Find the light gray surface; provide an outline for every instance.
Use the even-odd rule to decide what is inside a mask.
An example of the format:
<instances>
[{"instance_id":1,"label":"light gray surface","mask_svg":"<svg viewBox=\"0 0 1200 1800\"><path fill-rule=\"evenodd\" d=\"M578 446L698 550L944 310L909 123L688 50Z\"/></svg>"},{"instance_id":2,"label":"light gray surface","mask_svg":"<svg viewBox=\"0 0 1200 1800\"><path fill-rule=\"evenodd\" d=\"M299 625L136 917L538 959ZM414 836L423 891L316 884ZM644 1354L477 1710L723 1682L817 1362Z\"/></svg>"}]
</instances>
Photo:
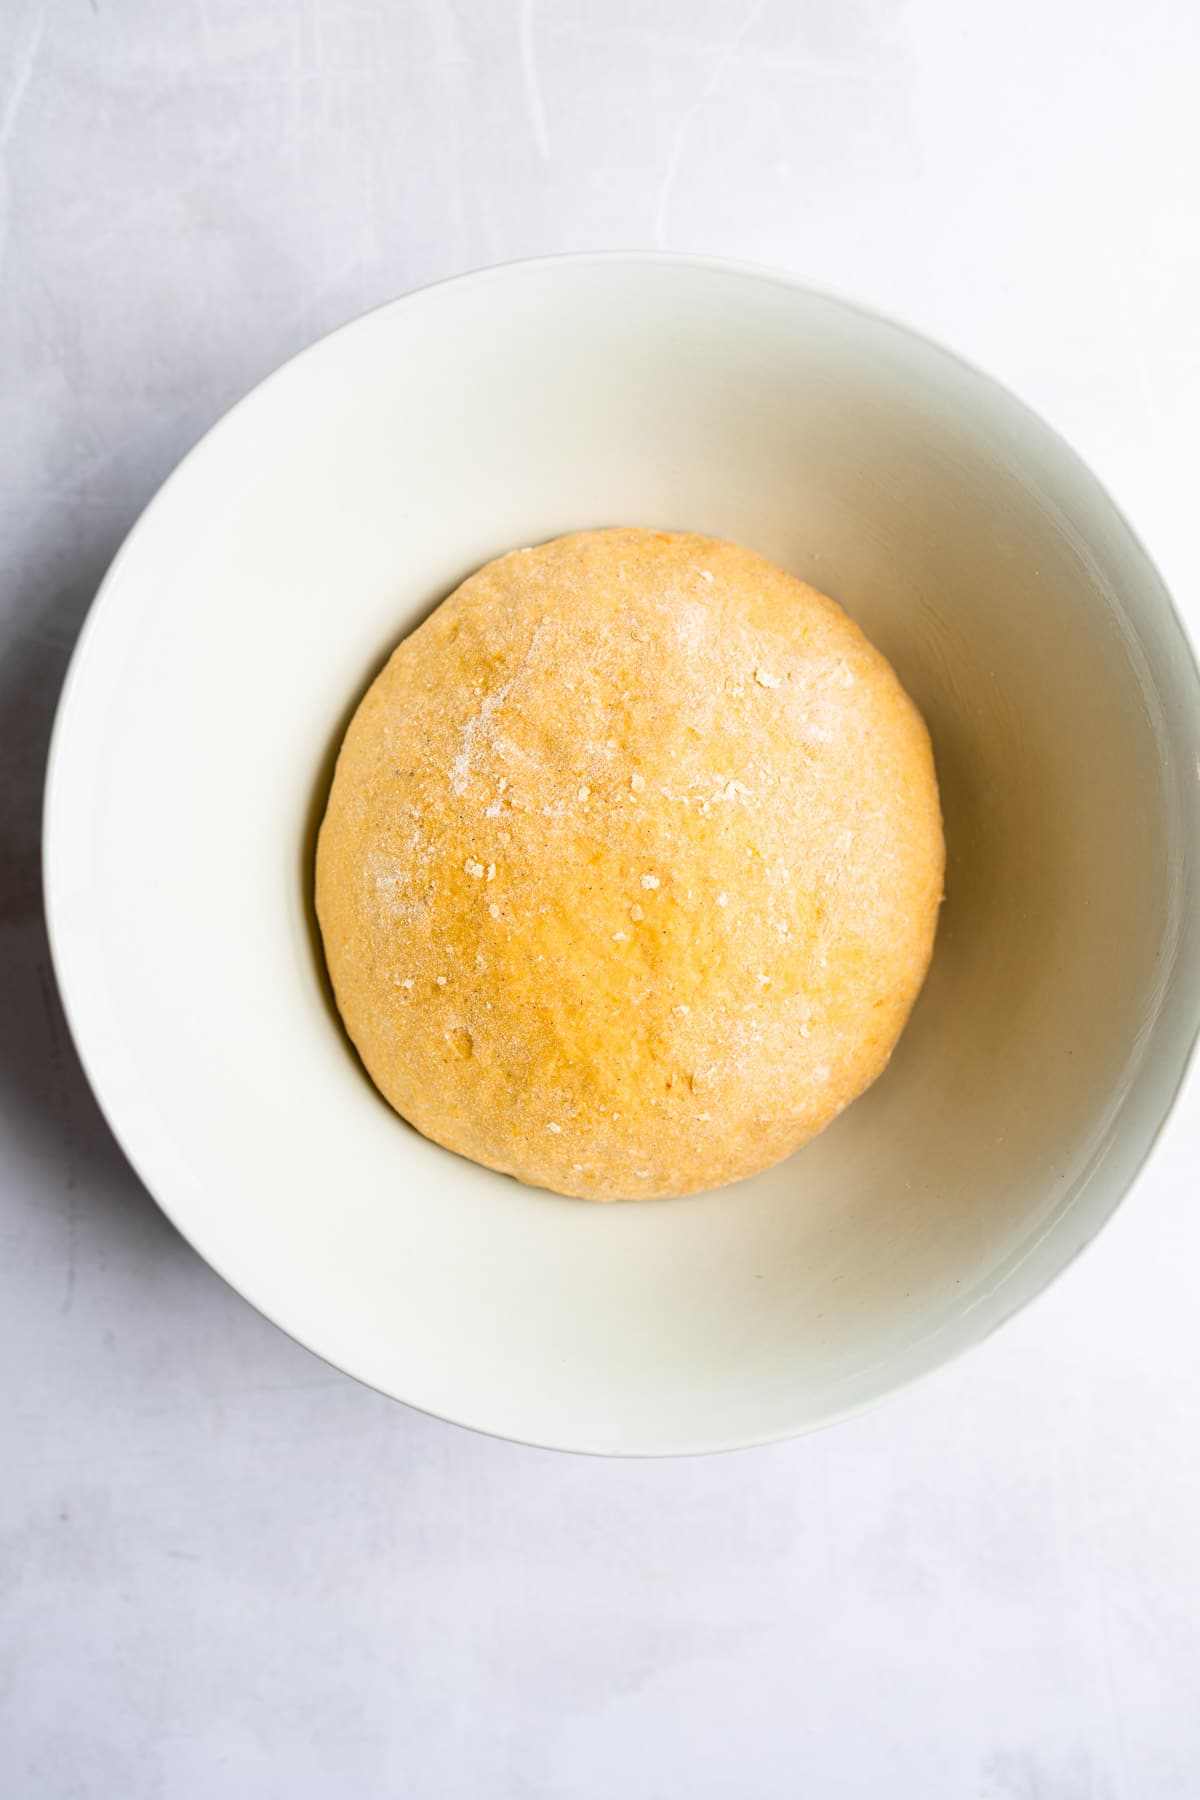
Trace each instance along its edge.
<instances>
[{"instance_id":1,"label":"light gray surface","mask_svg":"<svg viewBox=\"0 0 1200 1800\"><path fill-rule=\"evenodd\" d=\"M0 1794L22 1797L489 1796L499 1800L908 1796L920 1800L1168 1800L1200 1789L1200 1411L1197 1407L1200 1093L1194 1081L1150 1171L1105 1237L1051 1295L972 1358L870 1417L794 1446L695 1463L625 1465L561 1458L469 1437L354 1388L266 1326L183 1247L124 1166L83 1087L54 998L38 911L37 812L44 742L66 655L98 576L137 511L198 431L279 358L375 300L473 264L551 249L658 244L774 262L911 319L1004 377L1072 438L1122 500L1200 631L1194 496L1200 390L1200 252L1193 227L1200 19L1175 1L964 8L955 0L886 4L518 4L249 0L9 0L0 17L0 1288Z\"/></svg>"}]
</instances>

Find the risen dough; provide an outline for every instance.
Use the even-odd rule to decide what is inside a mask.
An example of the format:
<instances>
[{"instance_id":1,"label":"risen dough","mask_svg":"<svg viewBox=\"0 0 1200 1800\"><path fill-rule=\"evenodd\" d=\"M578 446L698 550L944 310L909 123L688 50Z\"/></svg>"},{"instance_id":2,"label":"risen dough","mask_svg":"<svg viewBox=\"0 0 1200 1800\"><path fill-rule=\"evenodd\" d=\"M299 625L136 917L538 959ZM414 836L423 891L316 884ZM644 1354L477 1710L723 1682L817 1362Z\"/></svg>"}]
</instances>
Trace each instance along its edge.
<instances>
[{"instance_id":1,"label":"risen dough","mask_svg":"<svg viewBox=\"0 0 1200 1800\"><path fill-rule=\"evenodd\" d=\"M837 605L747 550L705 537L622 529L581 533L498 559L463 584L397 649L356 712L341 751L317 851L317 905L330 974L346 1028L383 1095L425 1135L481 1163L562 1193L599 1199L656 1197L714 1187L773 1164L819 1131L882 1072L929 965L942 887L944 842L927 730L889 666Z\"/></svg>"}]
</instances>

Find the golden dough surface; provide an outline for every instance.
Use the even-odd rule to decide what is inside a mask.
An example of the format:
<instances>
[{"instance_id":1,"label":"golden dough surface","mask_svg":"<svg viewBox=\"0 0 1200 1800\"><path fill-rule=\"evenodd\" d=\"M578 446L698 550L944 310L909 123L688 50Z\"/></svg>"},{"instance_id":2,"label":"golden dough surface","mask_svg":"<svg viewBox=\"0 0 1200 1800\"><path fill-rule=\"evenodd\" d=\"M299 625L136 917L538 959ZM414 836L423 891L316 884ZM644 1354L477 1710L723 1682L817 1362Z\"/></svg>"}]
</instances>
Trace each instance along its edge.
<instances>
[{"instance_id":1,"label":"golden dough surface","mask_svg":"<svg viewBox=\"0 0 1200 1800\"><path fill-rule=\"evenodd\" d=\"M315 894L326 957L340 1013L370 1075L391 1104L428 1138L530 1184L589 1199L648 1198L713 1188L769 1166L814 1136L881 1073L903 1028L931 958L945 857L935 772L926 727L888 664L836 604L751 552L704 536L615 528L575 534L495 560L467 581L398 647L363 699L344 740L318 842Z\"/></svg>"}]
</instances>

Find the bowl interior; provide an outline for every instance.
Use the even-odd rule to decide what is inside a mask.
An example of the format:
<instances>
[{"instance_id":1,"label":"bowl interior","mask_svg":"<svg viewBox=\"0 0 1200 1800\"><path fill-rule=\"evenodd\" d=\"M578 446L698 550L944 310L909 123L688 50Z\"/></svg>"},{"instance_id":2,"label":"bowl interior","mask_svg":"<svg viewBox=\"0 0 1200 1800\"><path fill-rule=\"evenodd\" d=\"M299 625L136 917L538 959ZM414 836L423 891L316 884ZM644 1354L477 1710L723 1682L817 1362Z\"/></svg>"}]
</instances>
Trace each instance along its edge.
<instances>
[{"instance_id":1,"label":"bowl interior","mask_svg":"<svg viewBox=\"0 0 1200 1800\"><path fill-rule=\"evenodd\" d=\"M103 1106L148 1185L199 1250L261 1309L324 1356L382 1389L449 1417L531 1441L598 1450L673 1451L747 1442L795 1431L862 1404L982 1335L1058 1270L1108 1215L1154 1136L1179 1081L1196 1014L1196 671L1154 572L1099 488L1059 441L1004 393L930 345L880 320L766 277L706 264L617 257L523 265L440 287L375 313L318 345L251 394L193 453L148 510L112 569L73 666L56 735L48 800L47 877L54 950L73 1026ZM696 529L747 543L837 597L891 659L931 725L942 786L950 860L943 923L928 986L886 1077L821 1138L775 1171L722 1193L653 1205L597 1207L528 1190L428 1144L389 1111L365 1078L331 1014L309 908L312 840L342 727L366 683L397 640L466 574L496 553L565 531L612 522Z\"/></svg>"}]
</instances>

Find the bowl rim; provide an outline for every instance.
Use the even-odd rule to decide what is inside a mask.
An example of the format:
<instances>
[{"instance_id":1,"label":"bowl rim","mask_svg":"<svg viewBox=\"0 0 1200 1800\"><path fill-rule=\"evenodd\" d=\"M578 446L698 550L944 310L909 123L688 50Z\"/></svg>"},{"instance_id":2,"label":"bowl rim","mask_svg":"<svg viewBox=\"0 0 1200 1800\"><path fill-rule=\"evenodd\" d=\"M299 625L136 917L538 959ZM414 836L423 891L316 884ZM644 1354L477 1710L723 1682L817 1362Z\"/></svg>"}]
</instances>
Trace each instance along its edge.
<instances>
[{"instance_id":1,"label":"bowl rim","mask_svg":"<svg viewBox=\"0 0 1200 1800\"><path fill-rule=\"evenodd\" d=\"M892 313L774 266L707 254L616 248L554 253L510 259L443 276L382 301L350 317L274 365L206 428L167 473L130 525L102 576L70 653L54 713L43 779L41 866L44 916L56 985L74 1048L99 1109L134 1174L183 1240L242 1299L291 1340L329 1366L372 1391L426 1415L500 1441L543 1450L635 1460L709 1455L782 1443L854 1417L936 1375L985 1342L1012 1319L1045 1295L1095 1242L1151 1164L1200 1052L1200 1003L1141 1155L1103 1214L1032 1291L1014 1297L976 1337L946 1346L935 1362L902 1375L888 1376L870 1395L809 1420L768 1431L653 1449L556 1442L507 1432L444 1412L384 1389L293 1331L199 1244L146 1174L140 1149L127 1140L112 1095L73 996L65 931L57 912L56 863L63 830L58 796L75 693L83 680L89 647L139 535L199 455L251 402L305 358L375 315L427 302L443 288L490 285L567 264L597 267L648 265L721 275L780 288L883 326L1001 396L1080 471L1154 579L1158 592L1150 603L1176 635L1184 656L1184 676L1200 740L1200 655L1159 567L1108 487L1063 434L1009 386L954 349Z\"/></svg>"}]
</instances>

